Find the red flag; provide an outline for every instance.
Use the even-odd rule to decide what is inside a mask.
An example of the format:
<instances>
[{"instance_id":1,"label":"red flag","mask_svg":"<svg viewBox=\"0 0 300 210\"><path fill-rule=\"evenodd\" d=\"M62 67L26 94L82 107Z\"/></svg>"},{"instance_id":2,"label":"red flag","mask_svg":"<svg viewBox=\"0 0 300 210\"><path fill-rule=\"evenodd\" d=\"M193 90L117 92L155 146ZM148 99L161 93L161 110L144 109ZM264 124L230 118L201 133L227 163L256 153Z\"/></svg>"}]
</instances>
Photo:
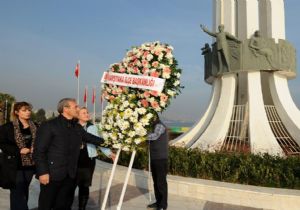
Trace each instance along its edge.
<instances>
[{"instance_id":1,"label":"red flag","mask_svg":"<svg viewBox=\"0 0 300 210\"><path fill-rule=\"evenodd\" d=\"M83 98L85 104L87 101L87 88L85 88L84 99Z\"/></svg>"},{"instance_id":2,"label":"red flag","mask_svg":"<svg viewBox=\"0 0 300 210\"><path fill-rule=\"evenodd\" d=\"M75 75L78 79L80 72L80 65L81 64L77 63L75 69Z\"/></svg>"},{"instance_id":3,"label":"red flag","mask_svg":"<svg viewBox=\"0 0 300 210\"><path fill-rule=\"evenodd\" d=\"M95 102L95 96L96 98L95 92L95 88L93 88L92 102L93 105Z\"/></svg>"}]
</instances>

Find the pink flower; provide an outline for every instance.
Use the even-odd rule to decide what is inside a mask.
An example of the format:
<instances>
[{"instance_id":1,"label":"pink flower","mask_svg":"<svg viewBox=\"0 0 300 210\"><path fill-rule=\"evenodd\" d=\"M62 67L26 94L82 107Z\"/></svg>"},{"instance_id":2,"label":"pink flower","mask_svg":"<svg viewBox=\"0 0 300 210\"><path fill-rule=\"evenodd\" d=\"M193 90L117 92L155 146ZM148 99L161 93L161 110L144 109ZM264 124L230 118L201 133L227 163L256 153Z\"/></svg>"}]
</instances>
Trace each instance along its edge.
<instances>
[{"instance_id":1,"label":"pink flower","mask_svg":"<svg viewBox=\"0 0 300 210\"><path fill-rule=\"evenodd\" d=\"M159 73L155 71L153 72L151 72L150 76L155 77L159 77Z\"/></svg>"},{"instance_id":2,"label":"pink flower","mask_svg":"<svg viewBox=\"0 0 300 210\"><path fill-rule=\"evenodd\" d=\"M150 92L149 91L145 91L144 93L144 97L147 98L151 97L150 96Z\"/></svg>"},{"instance_id":3,"label":"pink flower","mask_svg":"<svg viewBox=\"0 0 300 210\"><path fill-rule=\"evenodd\" d=\"M147 57L147 56L149 53L149 51L145 51L143 54L143 57Z\"/></svg>"},{"instance_id":4,"label":"pink flower","mask_svg":"<svg viewBox=\"0 0 300 210\"><path fill-rule=\"evenodd\" d=\"M125 68L120 68L119 72L123 73L127 70Z\"/></svg>"},{"instance_id":5,"label":"pink flower","mask_svg":"<svg viewBox=\"0 0 300 210\"><path fill-rule=\"evenodd\" d=\"M149 62L146 60L142 60L142 65L144 66L148 66Z\"/></svg>"},{"instance_id":6,"label":"pink flower","mask_svg":"<svg viewBox=\"0 0 300 210\"><path fill-rule=\"evenodd\" d=\"M153 101L152 103L151 101L151 106L155 109L159 107L159 105L157 101Z\"/></svg>"},{"instance_id":7,"label":"pink flower","mask_svg":"<svg viewBox=\"0 0 300 210\"><path fill-rule=\"evenodd\" d=\"M158 91L150 91L150 94L156 97L157 95L158 97Z\"/></svg>"},{"instance_id":8,"label":"pink flower","mask_svg":"<svg viewBox=\"0 0 300 210\"><path fill-rule=\"evenodd\" d=\"M147 68L143 68L142 72L143 72L144 75L147 75L149 71L149 69Z\"/></svg>"},{"instance_id":9,"label":"pink flower","mask_svg":"<svg viewBox=\"0 0 300 210\"><path fill-rule=\"evenodd\" d=\"M136 67L133 68L133 73L137 73L135 74L139 73L139 69Z\"/></svg>"},{"instance_id":10,"label":"pink flower","mask_svg":"<svg viewBox=\"0 0 300 210\"><path fill-rule=\"evenodd\" d=\"M170 67L166 67L163 69L163 73L166 74L170 74L171 72L171 71Z\"/></svg>"},{"instance_id":11,"label":"pink flower","mask_svg":"<svg viewBox=\"0 0 300 210\"><path fill-rule=\"evenodd\" d=\"M143 106L143 107L147 108L149 105L148 101L146 99L143 99L142 98L141 103Z\"/></svg>"},{"instance_id":12,"label":"pink flower","mask_svg":"<svg viewBox=\"0 0 300 210\"><path fill-rule=\"evenodd\" d=\"M114 96L110 96L109 99L111 101L112 101L116 98Z\"/></svg>"},{"instance_id":13,"label":"pink flower","mask_svg":"<svg viewBox=\"0 0 300 210\"><path fill-rule=\"evenodd\" d=\"M161 101L166 102L168 100L168 96L164 94L161 94L160 99Z\"/></svg>"},{"instance_id":14,"label":"pink flower","mask_svg":"<svg viewBox=\"0 0 300 210\"><path fill-rule=\"evenodd\" d=\"M154 61L152 64L153 67L156 68L159 66L159 62L158 61Z\"/></svg>"}]
</instances>

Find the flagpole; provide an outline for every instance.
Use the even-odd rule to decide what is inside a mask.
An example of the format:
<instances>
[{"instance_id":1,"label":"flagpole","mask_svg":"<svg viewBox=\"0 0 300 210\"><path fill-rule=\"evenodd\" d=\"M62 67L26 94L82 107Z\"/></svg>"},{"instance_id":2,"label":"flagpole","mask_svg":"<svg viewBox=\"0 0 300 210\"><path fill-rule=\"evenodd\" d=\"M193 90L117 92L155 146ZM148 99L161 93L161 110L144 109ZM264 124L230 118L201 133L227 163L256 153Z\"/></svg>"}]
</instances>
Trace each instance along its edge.
<instances>
[{"instance_id":1,"label":"flagpole","mask_svg":"<svg viewBox=\"0 0 300 210\"><path fill-rule=\"evenodd\" d=\"M78 77L77 84L78 82L77 87L78 87L77 90L77 103L79 104L80 103L79 99L80 101L79 97L80 85L80 80L79 82L80 78L80 60L78 60L78 64L79 68L78 73Z\"/></svg>"},{"instance_id":2,"label":"flagpole","mask_svg":"<svg viewBox=\"0 0 300 210\"><path fill-rule=\"evenodd\" d=\"M95 85L93 88L93 112L94 110L93 115L93 122L95 125L96 111L95 100L96 96L95 89Z\"/></svg>"},{"instance_id":3,"label":"flagpole","mask_svg":"<svg viewBox=\"0 0 300 210\"><path fill-rule=\"evenodd\" d=\"M85 106L87 109L87 105L88 93L88 86L86 86L85 89Z\"/></svg>"}]
</instances>

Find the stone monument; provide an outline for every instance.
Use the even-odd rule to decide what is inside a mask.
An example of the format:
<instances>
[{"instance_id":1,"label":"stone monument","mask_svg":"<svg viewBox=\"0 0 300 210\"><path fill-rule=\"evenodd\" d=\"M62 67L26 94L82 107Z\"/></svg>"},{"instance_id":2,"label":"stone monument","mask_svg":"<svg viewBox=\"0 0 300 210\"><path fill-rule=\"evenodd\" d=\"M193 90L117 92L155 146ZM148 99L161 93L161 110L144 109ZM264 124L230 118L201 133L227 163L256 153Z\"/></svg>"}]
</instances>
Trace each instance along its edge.
<instances>
[{"instance_id":1,"label":"stone monument","mask_svg":"<svg viewBox=\"0 0 300 210\"><path fill-rule=\"evenodd\" d=\"M287 81L296 77L296 51L292 44L285 40L284 0L213 0L213 15L214 21L213 32L201 24L202 31L215 38L212 45L207 44L201 49L205 62L205 81L212 86L211 100L207 110L204 115L188 132L172 141L172 145L190 148L199 148L203 150L237 152L265 153L282 156L300 154L300 112L294 103L290 94Z\"/></svg>"}]
</instances>

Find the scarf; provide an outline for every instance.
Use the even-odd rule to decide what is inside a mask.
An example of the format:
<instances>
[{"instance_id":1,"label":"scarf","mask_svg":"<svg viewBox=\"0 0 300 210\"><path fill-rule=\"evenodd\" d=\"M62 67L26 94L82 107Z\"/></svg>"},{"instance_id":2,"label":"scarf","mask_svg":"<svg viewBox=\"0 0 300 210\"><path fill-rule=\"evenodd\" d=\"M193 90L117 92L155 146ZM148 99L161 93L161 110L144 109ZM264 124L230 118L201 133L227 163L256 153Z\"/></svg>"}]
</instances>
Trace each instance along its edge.
<instances>
[{"instance_id":1,"label":"scarf","mask_svg":"<svg viewBox=\"0 0 300 210\"><path fill-rule=\"evenodd\" d=\"M21 134L20 123L18 119L13 121L14 131L14 132L16 143L19 149L21 150L21 149L26 147L24 138L22 132ZM34 164L32 156L32 153L27 153L29 154L21 154L20 153L21 157L22 166L33 166ZM36 131L37 129L35 125L32 121L29 121L29 126L32 137L32 147L33 149L36 137Z\"/></svg>"}]
</instances>

